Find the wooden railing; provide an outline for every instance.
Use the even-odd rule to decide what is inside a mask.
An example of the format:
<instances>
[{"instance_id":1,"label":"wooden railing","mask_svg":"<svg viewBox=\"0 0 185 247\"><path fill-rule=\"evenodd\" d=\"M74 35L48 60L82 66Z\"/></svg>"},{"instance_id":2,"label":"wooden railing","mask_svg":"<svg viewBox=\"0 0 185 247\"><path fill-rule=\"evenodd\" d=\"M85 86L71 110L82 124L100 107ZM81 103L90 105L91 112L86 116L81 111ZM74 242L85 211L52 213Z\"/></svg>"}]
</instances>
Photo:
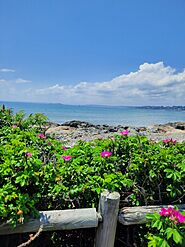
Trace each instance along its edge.
<instances>
[{"instance_id":1,"label":"wooden railing","mask_svg":"<svg viewBox=\"0 0 185 247\"><path fill-rule=\"evenodd\" d=\"M99 209L97 213L95 208L91 208L67 210L41 211L39 219L31 219L26 223L17 225L16 229L12 227L10 223L5 223L0 226L0 235L5 235L18 233L37 232L41 226L43 231L68 230L76 229L89 228L97 228L95 239L95 247L102 247L104 246L109 247L113 247L114 245L117 221L119 206L120 195L116 192L110 193L108 191L104 191L101 195L99 203Z\"/></svg>"},{"instance_id":2,"label":"wooden railing","mask_svg":"<svg viewBox=\"0 0 185 247\"><path fill-rule=\"evenodd\" d=\"M168 205L154 206L123 207L118 214L119 208L120 195L116 192L112 192L104 191L100 197L98 213L95 208L73 209L65 210L43 211L40 212L40 219L31 219L27 222L23 224L19 224L16 228L12 228L11 224L9 222L0 225L0 235L5 235L18 233L37 232L41 226L43 231L67 230L87 228L96 228L95 244L93 245L96 247L113 247L114 245L117 223L117 221L124 225L133 225L146 223L146 214L149 213L159 212L162 207L168 207ZM185 204L177 206L180 210L185 211Z\"/></svg>"}]
</instances>

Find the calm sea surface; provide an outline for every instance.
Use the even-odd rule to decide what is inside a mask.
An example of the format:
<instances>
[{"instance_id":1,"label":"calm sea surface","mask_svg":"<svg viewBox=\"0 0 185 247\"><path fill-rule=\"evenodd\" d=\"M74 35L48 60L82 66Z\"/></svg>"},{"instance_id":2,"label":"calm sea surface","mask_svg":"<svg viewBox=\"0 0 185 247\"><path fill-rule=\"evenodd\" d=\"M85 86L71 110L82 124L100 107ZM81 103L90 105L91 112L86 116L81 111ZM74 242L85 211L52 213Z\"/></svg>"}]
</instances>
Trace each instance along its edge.
<instances>
[{"instance_id":1,"label":"calm sea surface","mask_svg":"<svg viewBox=\"0 0 185 247\"><path fill-rule=\"evenodd\" d=\"M4 104L6 107L11 108L16 112L21 110L25 111L26 115L33 113L42 113L48 117L50 121L61 123L72 120L78 120L85 121L96 124L122 125L139 126L146 126L156 124L161 124L170 122L183 121L185 122L185 110L162 108L163 109L157 108L132 107L112 106L99 106L77 105L71 105L39 103L32 103L10 102L4 102L0 101L0 105Z\"/></svg>"}]
</instances>

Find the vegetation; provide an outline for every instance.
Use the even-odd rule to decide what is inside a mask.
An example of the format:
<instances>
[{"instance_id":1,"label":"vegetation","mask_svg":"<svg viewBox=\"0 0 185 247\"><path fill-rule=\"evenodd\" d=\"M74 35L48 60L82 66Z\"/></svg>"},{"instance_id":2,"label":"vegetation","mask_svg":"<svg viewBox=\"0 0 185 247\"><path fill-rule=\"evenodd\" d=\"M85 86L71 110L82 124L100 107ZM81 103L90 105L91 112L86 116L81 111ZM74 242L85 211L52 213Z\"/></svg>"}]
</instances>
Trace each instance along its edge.
<instances>
[{"instance_id":1,"label":"vegetation","mask_svg":"<svg viewBox=\"0 0 185 247\"><path fill-rule=\"evenodd\" d=\"M161 213L148 214L147 218L151 221L147 224L153 231L148 233L146 236L149 241L148 244L149 247L154 247L152 246L160 247L185 246L185 213L183 213L179 212L177 208L167 207L169 208L162 208L160 212Z\"/></svg>"},{"instance_id":2,"label":"vegetation","mask_svg":"<svg viewBox=\"0 0 185 247\"><path fill-rule=\"evenodd\" d=\"M100 140L96 140L92 142L79 142L73 147L66 147L65 143L61 143L52 136L46 136L45 132L47 128L47 118L40 114L31 115L26 118L23 112L14 114L10 109L6 109L4 105L0 111L0 221L1 223L8 220L14 225L22 223L30 217L38 217L38 210L57 209L88 207L97 207L98 199L100 194L103 189L120 192L121 196L121 206L127 206L169 204L173 204L184 203L185 181L185 147L184 143L177 143L175 140L167 139L157 143L152 142L143 136L130 136L128 129L110 139Z\"/></svg>"}]
</instances>

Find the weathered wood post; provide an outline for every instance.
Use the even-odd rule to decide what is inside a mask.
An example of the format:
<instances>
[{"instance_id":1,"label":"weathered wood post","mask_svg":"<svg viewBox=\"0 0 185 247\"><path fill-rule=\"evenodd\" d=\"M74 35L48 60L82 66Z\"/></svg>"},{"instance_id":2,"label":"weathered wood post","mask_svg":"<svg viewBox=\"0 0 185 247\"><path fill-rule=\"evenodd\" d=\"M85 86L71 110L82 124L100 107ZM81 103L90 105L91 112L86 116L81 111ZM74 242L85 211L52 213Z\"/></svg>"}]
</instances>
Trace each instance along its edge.
<instances>
[{"instance_id":1,"label":"weathered wood post","mask_svg":"<svg viewBox=\"0 0 185 247\"><path fill-rule=\"evenodd\" d=\"M102 221L99 225L96 232L95 245L95 247L113 247L114 245L116 231L118 215L119 208L120 196L118 192L109 192L106 190L101 194L99 203L99 207L98 211L102 216Z\"/></svg>"}]
</instances>

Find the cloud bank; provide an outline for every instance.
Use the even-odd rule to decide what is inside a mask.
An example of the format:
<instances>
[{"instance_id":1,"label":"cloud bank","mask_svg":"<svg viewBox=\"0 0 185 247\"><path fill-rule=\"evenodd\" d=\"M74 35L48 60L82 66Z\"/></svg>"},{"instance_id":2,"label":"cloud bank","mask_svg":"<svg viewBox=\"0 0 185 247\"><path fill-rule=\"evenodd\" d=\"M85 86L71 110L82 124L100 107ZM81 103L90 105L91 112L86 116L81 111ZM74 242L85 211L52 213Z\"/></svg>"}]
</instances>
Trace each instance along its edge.
<instances>
[{"instance_id":1,"label":"cloud bank","mask_svg":"<svg viewBox=\"0 0 185 247\"><path fill-rule=\"evenodd\" d=\"M36 90L36 94L44 98L45 95L50 96L54 101L54 99L58 102L84 104L99 104L122 105L151 105L165 104L169 105L174 104L185 104L185 70L177 73L175 69L169 66L165 66L163 62L159 62L154 64L150 63L145 63L139 66L138 70L134 72L130 72L129 74L124 74L114 78L110 81L90 83L91 82L81 82L74 85L56 84L49 87L43 88Z\"/></svg>"},{"instance_id":2,"label":"cloud bank","mask_svg":"<svg viewBox=\"0 0 185 247\"><path fill-rule=\"evenodd\" d=\"M64 83L54 83L50 86L38 88L35 87L19 90L19 94L20 96L22 91L22 97L26 97L25 99L21 98L16 100L28 101L47 102L58 102L68 104L96 104L119 105L185 105L185 69L179 73L173 68L169 66L165 66L163 62L156 63L145 63L140 65L137 71L132 72L118 76L109 81L97 82L80 82L73 85ZM17 80L17 86L22 86L19 84L26 83L19 79L19 83ZM16 88L12 91L16 93ZM32 85L34 85L33 81Z\"/></svg>"}]
</instances>

